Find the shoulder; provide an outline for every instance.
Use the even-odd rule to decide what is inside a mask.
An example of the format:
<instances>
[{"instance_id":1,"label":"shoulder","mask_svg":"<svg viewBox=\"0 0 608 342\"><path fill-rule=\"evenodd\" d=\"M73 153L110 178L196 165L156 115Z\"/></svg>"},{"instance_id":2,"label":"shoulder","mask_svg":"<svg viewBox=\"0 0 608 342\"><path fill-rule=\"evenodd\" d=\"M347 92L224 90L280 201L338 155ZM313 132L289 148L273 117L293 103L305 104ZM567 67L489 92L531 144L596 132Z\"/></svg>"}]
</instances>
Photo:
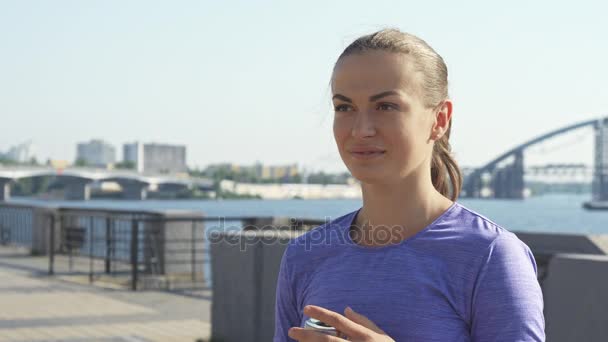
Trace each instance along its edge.
<instances>
[{"instance_id":1,"label":"shoulder","mask_svg":"<svg viewBox=\"0 0 608 342\"><path fill-rule=\"evenodd\" d=\"M514 233L481 214L459 203L456 203L456 213L450 217L452 218L443 224L447 226L446 229L452 229L459 237L459 242L471 245L479 249L486 249L493 245L504 241L508 243L519 243L523 244Z\"/></svg>"},{"instance_id":2,"label":"shoulder","mask_svg":"<svg viewBox=\"0 0 608 342\"><path fill-rule=\"evenodd\" d=\"M450 260L467 260L474 263L479 263L493 251L507 254L512 253L522 254L527 256L531 254L527 245L523 242L512 232L481 214L457 202L451 212L435 225L425 241L424 249L430 251L442 250L445 254L450 256Z\"/></svg>"}]
</instances>

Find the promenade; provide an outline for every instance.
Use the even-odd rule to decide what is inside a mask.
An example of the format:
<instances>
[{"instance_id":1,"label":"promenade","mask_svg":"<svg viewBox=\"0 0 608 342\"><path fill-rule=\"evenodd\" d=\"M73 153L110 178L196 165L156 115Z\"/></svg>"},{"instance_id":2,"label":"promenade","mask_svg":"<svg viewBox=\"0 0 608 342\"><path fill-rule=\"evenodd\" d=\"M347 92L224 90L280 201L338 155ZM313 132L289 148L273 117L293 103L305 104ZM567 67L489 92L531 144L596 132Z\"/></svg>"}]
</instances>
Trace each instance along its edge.
<instances>
[{"instance_id":1,"label":"promenade","mask_svg":"<svg viewBox=\"0 0 608 342\"><path fill-rule=\"evenodd\" d=\"M210 333L211 292L198 293L194 296L156 291L143 291L133 292L127 289L103 287L88 284L83 276L75 277L67 277L58 272L57 276L47 276L48 257L40 257L30 256L28 250L15 247L0 246L0 341L162 341L208 341Z\"/></svg>"}]
</instances>

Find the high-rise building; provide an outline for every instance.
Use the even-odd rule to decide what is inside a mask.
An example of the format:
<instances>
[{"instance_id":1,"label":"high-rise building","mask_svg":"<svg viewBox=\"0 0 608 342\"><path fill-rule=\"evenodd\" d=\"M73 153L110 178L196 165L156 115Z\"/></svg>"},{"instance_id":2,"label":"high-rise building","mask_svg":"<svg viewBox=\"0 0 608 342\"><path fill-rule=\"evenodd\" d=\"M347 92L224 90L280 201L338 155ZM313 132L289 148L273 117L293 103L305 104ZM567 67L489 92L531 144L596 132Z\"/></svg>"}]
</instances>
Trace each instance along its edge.
<instances>
[{"instance_id":1,"label":"high-rise building","mask_svg":"<svg viewBox=\"0 0 608 342\"><path fill-rule=\"evenodd\" d=\"M291 165L279 166L264 166L259 170L260 172L259 177L263 179L276 179L289 178L298 175L298 168L296 163Z\"/></svg>"},{"instance_id":2,"label":"high-rise building","mask_svg":"<svg viewBox=\"0 0 608 342\"><path fill-rule=\"evenodd\" d=\"M133 163L135 169L139 172L144 172L143 157L143 144L137 142L133 143L123 144L123 162L129 162Z\"/></svg>"},{"instance_id":3,"label":"high-rise building","mask_svg":"<svg viewBox=\"0 0 608 342\"><path fill-rule=\"evenodd\" d=\"M88 142L78 143L77 146L77 151L76 162L82 162L88 166L106 167L110 164L115 164L116 156L115 148L102 140L94 139Z\"/></svg>"},{"instance_id":4,"label":"high-rise building","mask_svg":"<svg viewBox=\"0 0 608 342\"><path fill-rule=\"evenodd\" d=\"M31 141L29 141L12 147L4 154L0 153L0 156L6 159L8 159L18 163L25 163L30 162L33 156L32 151L32 146Z\"/></svg>"},{"instance_id":5,"label":"high-rise building","mask_svg":"<svg viewBox=\"0 0 608 342\"><path fill-rule=\"evenodd\" d=\"M240 174L240 176L247 175L258 180L272 180L287 181L292 179L300 174L297 164L274 166L268 166L264 165L260 162L257 162L252 165L240 165L228 163L214 164L207 167L205 171L207 173L211 176L221 171L236 174Z\"/></svg>"},{"instance_id":6,"label":"high-rise building","mask_svg":"<svg viewBox=\"0 0 608 342\"><path fill-rule=\"evenodd\" d=\"M179 173L187 171L186 156L186 147L183 145L175 145L151 143L143 144L135 141L134 143L124 144L123 149L123 160L134 163L138 172L161 173Z\"/></svg>"}]
</instances>

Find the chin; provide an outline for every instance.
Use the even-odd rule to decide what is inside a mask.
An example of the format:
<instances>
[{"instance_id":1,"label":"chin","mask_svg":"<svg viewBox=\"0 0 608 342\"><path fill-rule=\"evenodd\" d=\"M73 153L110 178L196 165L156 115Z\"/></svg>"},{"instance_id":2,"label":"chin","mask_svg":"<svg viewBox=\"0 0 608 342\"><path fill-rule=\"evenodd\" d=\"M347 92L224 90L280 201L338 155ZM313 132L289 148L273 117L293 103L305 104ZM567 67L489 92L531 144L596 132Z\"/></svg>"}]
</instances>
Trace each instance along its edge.
<instances>
[{"instance_id":1,"label":"chin","mask_svg":"<svg viewBox=\"0 0 608 342\"><path fill-rule=\"evenodd\" d=\"M351 175L361 183L371 184L380 183L386 183L387 178L380 173L374 170L362 170L355 168L349 168Z\"/></svg>"}]
</instances>

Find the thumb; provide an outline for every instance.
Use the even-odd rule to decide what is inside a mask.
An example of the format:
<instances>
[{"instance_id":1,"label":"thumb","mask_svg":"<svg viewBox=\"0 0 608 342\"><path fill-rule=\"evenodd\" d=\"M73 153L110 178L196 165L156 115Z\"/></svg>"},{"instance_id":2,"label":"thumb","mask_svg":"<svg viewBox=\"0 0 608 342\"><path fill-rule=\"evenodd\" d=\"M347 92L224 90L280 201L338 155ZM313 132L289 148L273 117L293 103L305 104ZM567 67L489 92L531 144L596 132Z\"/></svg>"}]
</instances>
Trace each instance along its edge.
<instances>
[{"instance_id":1,"label":"thumb","mask_svg":"<svg viewBox=\"0 0 608 342\"><path fill-rule=\"evenodd\" d=\"M387 334L382 330L373 322L365 316L361 314L354 311L351 307L347 307L344 312L345 312L345 316L352 321L365 327L377 333L382 334Z\"/></svg>"}]
</instances>

